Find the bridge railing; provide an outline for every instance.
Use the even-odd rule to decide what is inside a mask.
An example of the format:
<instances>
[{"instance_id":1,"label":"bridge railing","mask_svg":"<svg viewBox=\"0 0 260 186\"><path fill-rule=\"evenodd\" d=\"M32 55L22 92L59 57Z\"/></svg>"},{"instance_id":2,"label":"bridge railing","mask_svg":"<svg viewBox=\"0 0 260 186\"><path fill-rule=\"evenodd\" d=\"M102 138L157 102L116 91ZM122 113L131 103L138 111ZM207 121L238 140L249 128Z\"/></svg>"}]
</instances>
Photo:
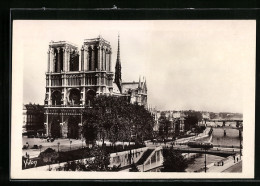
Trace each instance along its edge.
<instances>
[{"instance_id":1,"label":"bridge railing","mask_svg":"<svg viewBox=\"0 0 260 186\"><path fill-rule=\"evenodd\" d=\"M200 153L215 154L221 154L232 155L238 153L240 152L237 150L231 149L233 150L226 150L216 149L218 150L212 149L206 149L206 150L202 148L175 148L173 149L177 150L181 152L192 153Z\"/></svg>"},{"instance_id":2,"label":"bridge railing","mask_svg":"<svg viewBox=\"0 0 260 186\"><path fill-rule=\"evenodd\" d=\"M213 147L227 148L239 148L241 147L240 146L230 145L213 145ZM244 148L243 147L242 145L241 148Z\"/></svg>"}]
</instances>

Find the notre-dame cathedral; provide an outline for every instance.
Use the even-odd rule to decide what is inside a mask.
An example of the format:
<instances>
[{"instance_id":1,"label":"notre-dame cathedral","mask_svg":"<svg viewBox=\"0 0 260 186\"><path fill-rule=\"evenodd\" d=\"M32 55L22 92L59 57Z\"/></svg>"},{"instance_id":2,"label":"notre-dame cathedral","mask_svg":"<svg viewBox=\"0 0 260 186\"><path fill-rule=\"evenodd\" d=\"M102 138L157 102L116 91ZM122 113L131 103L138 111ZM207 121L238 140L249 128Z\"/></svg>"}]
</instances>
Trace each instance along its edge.
<instances>
[{"instance_id":1,"label":"notre-dame cathedral","mask_svg":"<svg viewBox=\"0 0 260 186\"><path fill-rule=\"evenodd\" d=\"M49 42L48 59L48 65L46 75L46 91L44 103L45 125L46 135L55 137L74 138L81 138L82 122L82 113L84 109L90 105L95 96L101 95L120 96L126 96L129 102L147 106L147 89L146 80L139 78L139 82L122 82L121 75L120 44L119 36L118 39L118 44L116 64L114 73L111 68L111 59L112 49L110 43L99 36L98 38L90 39L85 39L79 52L78 48L73 44L67 41Z\"/></svg>"}]
</instances>

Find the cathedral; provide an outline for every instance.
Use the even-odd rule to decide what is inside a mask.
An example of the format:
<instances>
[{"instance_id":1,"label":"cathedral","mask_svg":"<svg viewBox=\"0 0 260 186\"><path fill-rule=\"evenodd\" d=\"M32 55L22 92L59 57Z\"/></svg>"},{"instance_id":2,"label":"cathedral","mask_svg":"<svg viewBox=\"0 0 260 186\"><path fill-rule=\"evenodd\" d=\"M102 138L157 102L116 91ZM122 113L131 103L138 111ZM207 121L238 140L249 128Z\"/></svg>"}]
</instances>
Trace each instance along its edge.
<instances>
[{"instance_id":1,"label":"cathedral","mask_svg":"<svg viewBox=\"0 0 260 186\"><path fill-rule=\"evenodd\" d=\"M46 75L46 90L44 104L45 126L46 136L69 138L81 138L82 122L82 113L85 109L90 107L91 103L95 96L103 95L114 96L125 96L130 103L147 106L147 86L145 78L141 79L139 76L139 82L122 82L121 73L120 46L120 40L118 36L118 45L115 72L112 71L111 59L112 49L110 43L100 36L97 38L89 39L85 39L79 52L77 46L67 41L60 41L56 42L52 41L49 43L48 58L48 65Z\"/></svg>"}]
</instances>

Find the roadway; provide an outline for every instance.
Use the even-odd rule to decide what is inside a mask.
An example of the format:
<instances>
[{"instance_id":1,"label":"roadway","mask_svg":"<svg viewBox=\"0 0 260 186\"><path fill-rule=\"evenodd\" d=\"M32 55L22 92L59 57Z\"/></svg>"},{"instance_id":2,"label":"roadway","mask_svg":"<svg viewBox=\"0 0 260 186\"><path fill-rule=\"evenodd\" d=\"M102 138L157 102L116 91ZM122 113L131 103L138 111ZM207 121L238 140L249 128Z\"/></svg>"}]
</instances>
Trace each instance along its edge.
<instances>
[{"instance_id":1,"label":"roadway","mask_svg":"<svg viewBox=\"0 0 260 186\"><path fill-rule=\"evenodd\" d=\"M223 171L224 172L242 172L242 161L241 161L236 164L230 167Z\"/></svg>"}]
</instances>

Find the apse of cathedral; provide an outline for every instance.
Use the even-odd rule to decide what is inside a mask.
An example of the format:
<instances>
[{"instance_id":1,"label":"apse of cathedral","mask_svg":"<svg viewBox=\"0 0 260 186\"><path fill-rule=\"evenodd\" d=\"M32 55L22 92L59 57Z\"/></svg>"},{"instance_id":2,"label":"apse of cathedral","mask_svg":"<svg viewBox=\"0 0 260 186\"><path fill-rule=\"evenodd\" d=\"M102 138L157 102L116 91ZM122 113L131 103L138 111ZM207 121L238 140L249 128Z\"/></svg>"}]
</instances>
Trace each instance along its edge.
<instances>
[{"instance_id":1,"label":"apse of cathedral","mask_svg":"<svg viewBox=\"0 0 260 186\"><path fill-rule=\"evenodd\" d=\"M111 59L112 49L110 43L99 36L98 38L90 39L85 39L81 48L79 50L76 45L66 41L60 41L56 42L52 41L49 43L48 58L48 65L46 75L46 91L44 104L45 112L45 125L46 135L54 137L75 138L81 138L82 122L82 111L87 108L91 108L91 103L95 96L103 95L116 96L125 96L129 102L147 106L147 88L145 78L142 82L140 77L138 82L122 82L121 75L120 44L120 40L118 36L118 44L116 64L114 73L111 67Z\"/></svg>"}]
</instances>

